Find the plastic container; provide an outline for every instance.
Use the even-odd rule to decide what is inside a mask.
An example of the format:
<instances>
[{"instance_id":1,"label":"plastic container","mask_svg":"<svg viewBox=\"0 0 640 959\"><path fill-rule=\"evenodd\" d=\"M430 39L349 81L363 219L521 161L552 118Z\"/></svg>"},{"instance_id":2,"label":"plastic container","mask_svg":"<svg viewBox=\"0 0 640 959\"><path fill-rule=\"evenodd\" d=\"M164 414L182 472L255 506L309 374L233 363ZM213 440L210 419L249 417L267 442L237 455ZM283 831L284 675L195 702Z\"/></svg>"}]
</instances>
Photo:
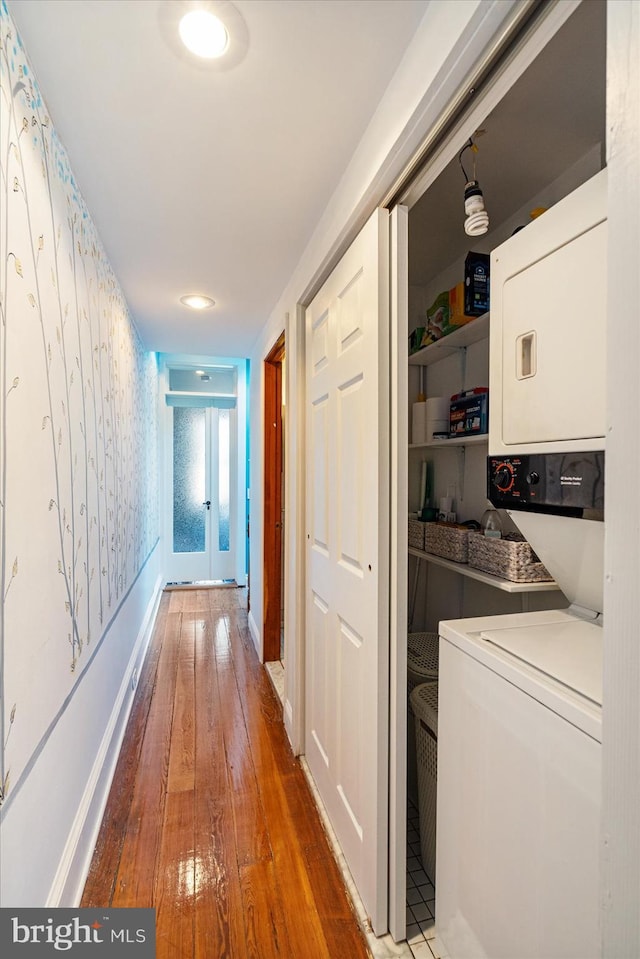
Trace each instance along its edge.
<instances>
[{"instance_id":1,"label":"plastic container","mask_svg":"<svg viewBox=\"0 0 640 959\"><path fill-rule=\"evenodd\" d=\"M438 673L439 647L439 635L434 632L416 632L408 634L407 649L407 690L409 695L419 685L431 680L437 679Z\"/></svg>"},{"instance_id":2,"label":"plastic container","mask_svg":"<svg viewBox=\"0 0 640 959\"><path fill-rule=\"evenodd\" d=\"M500 539L503 534L503 530L502 521L497 510L490 508L483 513L481 520L481 529L484 536L493 539Z\"/></svg>"},{"instance_id":3,"label":"plastic container","mask_svg":"<svg viewBox=\"0 0 640 959\"><path fill-rule=\"evenodd\" d=\"M437 796L437 739L438 717L438 681L431 681L415 688L411 694L410 701L415 720L416 754L418 787L421 855L424 871L435 886L436 872L436 818Z\"/></svg>"}]
</instances>

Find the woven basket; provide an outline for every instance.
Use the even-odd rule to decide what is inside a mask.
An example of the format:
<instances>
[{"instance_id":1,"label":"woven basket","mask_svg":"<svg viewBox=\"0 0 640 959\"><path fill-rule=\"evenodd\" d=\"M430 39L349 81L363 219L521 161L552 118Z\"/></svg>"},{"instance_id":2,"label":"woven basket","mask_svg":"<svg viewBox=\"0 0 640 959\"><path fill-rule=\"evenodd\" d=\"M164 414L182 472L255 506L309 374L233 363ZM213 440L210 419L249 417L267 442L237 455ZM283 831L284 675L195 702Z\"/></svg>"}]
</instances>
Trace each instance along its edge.
<instances>
[{"instance_id":1,"label":"woven basket","mask_svg":"<svg viewBox=\"0 0 640 959\"><path fill-rule=\"evenodd\" d=\"M438 716L438 683L433 681L419 686L411 693L410 701L415 718L415 726L418 784L421 856L424 870L434 885L436 877L436 816L437 794L437 738Z\"/></svg>"},{"instance_id":2,"label":"woven basket","mask_svg":"<svg viewBox=\"0 0 640 959\"><path fill-rule=\"evenodd\" d=\"M425 550L441 557L460 563L466 563L468 558L468 547L469 529L452 523L438 522L426 524L425 533Z\"/></svg>"},{"instance_id":3,"label":"woven basket","mask_svg":"<svg viewBox=\"0 0 640 959\"><path fill-rule=\"evenodd\" d=\"M415 549L424 550L425 538L425 529L426 523L416 520L410 519L408 522L408 546Z\"/></svg>"},{"instance_id":4,"label":"woven basket","mask_svg":"<svg viewBox=\"0 0 640 959\"><path fill-rule=\"evenodd\" d=\"M497 539L486 537L480 533L471 533L468 542L468 562L471 566L515 583L527 583L552 581L552 577L533 551L529 543L519 533L509 533L505 537Z\"/></svg>"}]
</instances>

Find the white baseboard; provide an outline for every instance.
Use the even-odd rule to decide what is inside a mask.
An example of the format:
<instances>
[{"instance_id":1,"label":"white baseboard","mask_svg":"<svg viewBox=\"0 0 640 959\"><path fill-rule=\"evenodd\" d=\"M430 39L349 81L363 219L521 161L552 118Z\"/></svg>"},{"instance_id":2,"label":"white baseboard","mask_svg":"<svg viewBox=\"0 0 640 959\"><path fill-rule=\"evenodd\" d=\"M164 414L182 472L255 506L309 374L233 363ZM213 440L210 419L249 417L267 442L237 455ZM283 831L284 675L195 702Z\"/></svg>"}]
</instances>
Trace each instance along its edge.
<instances>
[{"instance_id":1,"label":"white baseboard","mask_svg":"<svg viewBox=\"0 0 640 959\"><path fill-rule=\"evenodd\" d=\"M260 632L254 618L251 609L248 614L248 624L250 633L260 660L262 662L263 651L262 646L262 640Z\"/></svg>"},{"instance_id":2,"label":"white baseboard","mask_svg":"<svg viewBox=\"0 0 640 959\"><path fill-rule=\"evenodd\" d=\"M300 755L301 750L297 748L298 744L294 742L293 729L293 710L292 705L289 699L285 699L283 715L285 730L295 755Z\"/></svg>"},{"instance_id":3,"label":"white baseboard","mask_svg":"<svg viewBox=\"0 0 640 959\"><path fill-rule=\"evenodd\" d=\"M74 908L79 906L105 809L115 770L135 694L131 682L134 668L138 668L138 675L146 658L162 593L163 577L158 576L115 701L114 706L83 794L46 902L47 909L65 906Z\"/></svg>"}]
</instances>

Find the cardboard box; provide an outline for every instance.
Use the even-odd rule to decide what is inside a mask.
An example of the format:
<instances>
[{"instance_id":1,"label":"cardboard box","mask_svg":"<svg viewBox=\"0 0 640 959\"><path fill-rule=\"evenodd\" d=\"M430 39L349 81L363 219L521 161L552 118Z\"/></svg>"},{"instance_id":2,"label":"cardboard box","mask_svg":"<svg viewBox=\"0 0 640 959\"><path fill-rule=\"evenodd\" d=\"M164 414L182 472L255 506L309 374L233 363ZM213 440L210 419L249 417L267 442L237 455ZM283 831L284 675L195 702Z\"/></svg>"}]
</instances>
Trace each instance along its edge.
<instances>
[{"instance_id":1,"label":"cardboard box","mask_svg":"<svg viewBox=\"0 0 640 959\"><path fill-rule=\"evenodd\" d=\"M451 397L450 412L450 424L449 433L450 437L460 437L488 433L488 388L479 387L474 389L456 394Z\"/></svg>"},{"instance_id":2,"label":"cardboard box","mask_svg":"<svg viewBox=\"0 0 640 959\"><path fill-rule=\"evenodd\" d=\"M477 318L473 315L464 314L465 290L464 280L449 290L449 313L446 324L443 327L443 335L447 335Z\"/></svg>"},{"instance_id":3,"label":"cardboard box","mask_svg":"<svg viewBox=\"0 0 640 959\"><path fill-rule=\"evenodd\" d=\"M482 315L490 310L490 255L469 251L465 261L465 291L464 310L465 314L476 316Z\"/></svg>"}]
</instances>

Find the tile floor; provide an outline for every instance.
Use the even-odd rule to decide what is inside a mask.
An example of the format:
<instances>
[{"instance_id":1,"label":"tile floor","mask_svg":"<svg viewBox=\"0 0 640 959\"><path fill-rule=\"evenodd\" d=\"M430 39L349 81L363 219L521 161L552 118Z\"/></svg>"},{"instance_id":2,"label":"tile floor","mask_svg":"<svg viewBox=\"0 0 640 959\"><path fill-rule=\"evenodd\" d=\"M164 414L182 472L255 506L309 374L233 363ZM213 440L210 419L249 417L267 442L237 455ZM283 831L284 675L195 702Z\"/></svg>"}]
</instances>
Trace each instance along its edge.
<instances>
[{"instance_id":1,"label":"tile floor","mask_svg":"<svg viewBox=\"0 0 640 959\"><path fill-rule=\"evenodd\" d=\"M407 884L406 938L413 956L417 959L445 959L443 948L436 937L435 924L435 888L423 870L420 852L419 812L416 806L409 799L407 807Z\"/></svg>"},{"instance_id":2,"label":"tile floor","mask_svg":"<svg viewBox=\"0 0 640 959\"><path fill-rule=\"evenodd\" d=\"M419 814L417 807L409 800L407 815L407 929L405 942L395 943L391 936L375 937L368 923L365 911L332 828L328 820L318 793L303 756L302 764L315 796L324 823L357 913L366 935L369 948L374 959L448 959L443 946L436 935L434 915L435 911L435 890L423 869L420 855ZM282 662L266 663L265 665L279 698L284 700L284 670Z\"/></svg>"}]
</instances>

